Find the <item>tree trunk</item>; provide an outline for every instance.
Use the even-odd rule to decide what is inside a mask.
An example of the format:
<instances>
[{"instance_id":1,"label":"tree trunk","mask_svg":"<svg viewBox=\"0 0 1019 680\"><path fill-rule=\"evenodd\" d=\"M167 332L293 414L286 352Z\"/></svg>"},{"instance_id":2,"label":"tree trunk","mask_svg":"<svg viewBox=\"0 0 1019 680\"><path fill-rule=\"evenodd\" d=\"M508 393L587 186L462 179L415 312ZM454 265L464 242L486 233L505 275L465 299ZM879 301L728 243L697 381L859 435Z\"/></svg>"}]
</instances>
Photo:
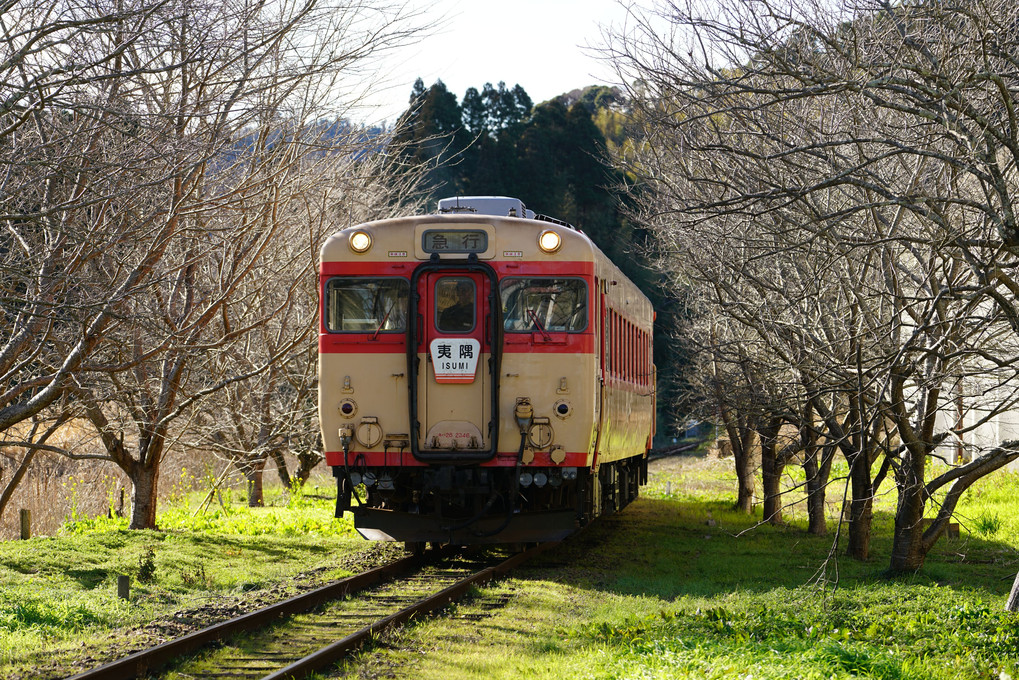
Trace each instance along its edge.
<instances>
[{"instance_id":1,"label":"tree trunk","mask_svg":"<svg viewBox=\"0 0 1019 680\"><path fill-rule=\"evenodd\" d=\"M1019 457L1019 441L1010 441L960 467L952 468L925 484L929 448L922 444L912 447L903 459L896 476L899 498L896 514L890 570L894 572L914 572L923 566L927 554L948 529L957 504L964 493L975 481L1001 468ZM948 483L952 485L942 500L936 517L928 523L923 517L927 499Z\"/></svg>"},{"instance_id":2,"label":"tree trunk","mask_svg":"<svg viewBox=\"0 0 1019 680\"><path fill-rule=\"evenodd\" d=\"M849 539L848 554L855 559L863 561L869 559L869 546L872 524L872 514L873 492L868 455L859 451L850 462L851 492L850 509L848 521L849 527Z\"/></svg>"},{"instance_id":3,"label":"tree trunk","mask_svg":"<svg viewBox=\"0 0 1019 680\"><path fill-rule=\"evenodd\" d=\"M1009 596L1005 606L1005 610L1012 612L1019 612L1019 573L1017 573Z\"/></svg>"},{"instance_id":4,"label":"tree trunk","mask_svg":"<svg viewBox=\"0 0 1019 680\"><path fill-rule=\"evenodd\" d=\"M136 464L128 473L133 486L131 519L129 529L156 529L157 494L159 473L159 465L150 465Z\"/></svg>"},{"instance_id":5,"label":"tree trunk","mask_svg":"<svg viewBox=\"0 0 1019 680\"><path fill-rule=\"evenodd\" d=\"M781 476L785 466L784 456L780 455L777 444L777 437L781 424L780 420L775 419L771 421L761 434L762 487L763 491L763 518L773 525L782 525L782 505Z\"/></svg>"},{"instance_id":6,"label":"tree trunk","mask_svg":"<svg viewBox=\"0 0 1019 680\"><path fill-rule=\"evenodd\" d=\"M754 487L753 460L752 452L756 437L754 430L744 429L742 433L737 433L735 437L731 437L732 441L735 467L738 485L735 509L746 514L752 514L753 510Z\"/></svg>"},{"instance_id":7,"label":"tree trunk","mask_svg":"<svg viewBox=\"0 0 1019 680\"><path fill-rule=\"evenodd\" d=\"M269 455L273 460L276 466L278 477L286 489L291 489L293 485L293 481L289 473L286 461L283 452L279 449L274 448L270 451Z\"/></svg>"},{"instance_id":8,"label":"tree trunk","mask_svg":"<svg viewBox=\"0 0 1019 680\"><path fill-rule=\"evenodd\" d=\"M245 461L241 468L247 481L248 507L264 507L263 474L266 458L257 458L259 459Z\"/></svg>"},{"instance_id":9,"label":"tree trunk","mask_svg":"<svg viewBox=\"0 0 1019 680\"><path fill-rule=\"evenodd\" d=\"M298 469L294 477L296 484L302 487L305 485L310 476L312 468L301 465Z\"/></svg>"},{"instance_id":10,"label":"tree trunk","mask_svg":"<svg viewBox=\"0 0 1019 680\"><path fill-rule=\"evenodd\" d=\"M780 462L769 456L767 451L762 451L762 464L763 510L763 518L773 525L779 525L783 523L781 496L781 476L784 466Z\"/></svg>"},{"instance_id":11,"label":"tree trunk","mask_svg":"<svg viewBox=\"0 0 1019 680\"><path fill-rule=\"evenodd\" d=\"M314 450L298 453L298 458L299 466L295 476L297 483L302 486L307 482L314 467L324 460L322 454Z\"/></svg>"},{"instance_id":12,"label":"tree trunk","mask_svg":"<svg viewBox=\"0 0 1019 680\"><path fill-rule=\"evenodd\" d=\"M0 495L0 516L1 518L13 495L14 492L26 474L36 453L36 449L31 449L26 452L25 457Z\"/></svg>"},{"instance_id":13,"label":"tree trunk","mask_svg":"<svg viewBox=\"0 0 1019 680\"><path fill-rule=\"evenodd\" d=\"M805 452L803 466L805 471L807 491L808 531L811 535L823 536L827 534L827 529L825 509L826 488L834 455L834 445L819 447L814 443L808 445ZM819 461L818 457L818 451L822 453Z\"/></svg>"},{"instance_id":14,"label":"tree trunk","mask_svg":"<svg viewBox=\"0 0 1019 680\"><path fill-rule=\"evenodd\" d=\"M890 568L891 572L914 572L923 566L927 552L924 546L924 532L925 528L923 520L926 492L924 482L926 455L919 456L910 450L903 461L897 479L898 485L898 500L896 512Z\"/></svg>"}]
</instances>

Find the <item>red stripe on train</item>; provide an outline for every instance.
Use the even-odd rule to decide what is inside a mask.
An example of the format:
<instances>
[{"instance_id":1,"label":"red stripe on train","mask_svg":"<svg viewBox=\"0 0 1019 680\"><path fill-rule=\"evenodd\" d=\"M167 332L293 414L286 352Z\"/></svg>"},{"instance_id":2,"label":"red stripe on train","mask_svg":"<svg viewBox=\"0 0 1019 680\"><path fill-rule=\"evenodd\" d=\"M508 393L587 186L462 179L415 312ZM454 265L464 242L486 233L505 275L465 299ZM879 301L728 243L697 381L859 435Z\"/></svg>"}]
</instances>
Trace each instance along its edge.
<instances>
[{"instance_id":1,"label":"red stripe on train","mask_svg":"<svg viewBox=\"0 0 1019 680\"><path fill-rule=\"evenodd\" d=\"M481 261L491 265L500 277L525 275L594 276L594 262L588 261L522 261ZM360 261L327 261L320 264L320 273L321 277L340 276L402 276L408 279L414 269L424 262L414 261L399 262L389 261L368 262ZM449 269L456 270L456 263L451 261Z\"/></svg>"},{"instance_id":2,"label":"red stripe on train","mask_svg":"<svg viewBox=\"0 0 1019 680\"><path fill-rule=\"evenodd\" d=\"M403 334L391 334L392 340L381 333L376 341L367 338L372 334L345 334L322 334L319 338L319 352L323 354L406 354L406 348ZM503 347L503 354L525 354L529 353L552 354L594 354L595 340L592 334L582 334L571 335L563 342L545 342L533 339L528 335L523 335L520 340L510 339L510 334L506 334Z\"/></svg>"},{"instance_id":3,"label":"red stripe on train","mask_svg":"<svg viewBox=\"0 0 1019 680\"><path fill-rule=\"evenodd\" d=\"M426 467L428 463L417 460L409 451L399 452L360 452L350 451L347 457L352 470L359 466L374 467ZM557 465L551 461L549 452L537 451L533 463L521 467L585 467L587 463L587 454L583 452L568 452L563 464ZM490 461L480 463L480 467L511 467L516 465L517 452L500 452ZM325 455L327 465L343 467L343 452L327 451Z\"/></svg>"}]
</instances>

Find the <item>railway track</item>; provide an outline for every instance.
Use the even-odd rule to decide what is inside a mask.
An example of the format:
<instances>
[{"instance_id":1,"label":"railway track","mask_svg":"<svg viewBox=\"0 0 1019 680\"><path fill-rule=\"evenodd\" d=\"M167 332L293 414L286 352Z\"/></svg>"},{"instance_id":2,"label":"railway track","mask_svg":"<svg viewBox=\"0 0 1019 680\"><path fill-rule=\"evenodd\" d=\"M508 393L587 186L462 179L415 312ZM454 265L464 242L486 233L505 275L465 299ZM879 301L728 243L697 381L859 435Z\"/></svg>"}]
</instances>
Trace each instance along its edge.
<instances>
[{"instance_id":1,"label":"railway track","mask_svg":"<svg viewBox=\"0 0 1019 680\"><path fill-rule=\"evenodd\" d=\"M551 544L544 544L503 559L473 559L459 555L411 556L323 587L316 590L215 625L74 676L68 680L129 680L135 678L211 679L216 678L273 680L296 679L330 667L384 630L438 610L466 594L473 587L505 574Z\"/></svg>"}]
</instances>

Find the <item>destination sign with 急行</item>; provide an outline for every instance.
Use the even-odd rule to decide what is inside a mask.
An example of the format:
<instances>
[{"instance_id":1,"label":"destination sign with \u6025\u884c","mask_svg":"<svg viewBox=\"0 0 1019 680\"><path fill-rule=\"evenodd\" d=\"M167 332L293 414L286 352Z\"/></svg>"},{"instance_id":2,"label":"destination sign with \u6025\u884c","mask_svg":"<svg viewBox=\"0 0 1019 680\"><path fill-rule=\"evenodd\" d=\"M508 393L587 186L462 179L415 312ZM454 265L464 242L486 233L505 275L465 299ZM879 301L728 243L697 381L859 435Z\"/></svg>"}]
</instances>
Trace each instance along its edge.
<instances>
[{"instance_id":1,"label":"destination sign with \u6025\u884c","mask_svg":"<svg viewBox=\"0 0 1019 680\"><path fill-rule=\"evenodd\" d=\"M482 230L446 230L430 229L423 232L422 237L422 250L427 253L481 253L486 251L488 247L488 234Z\"/></svg>"}]
</instances>

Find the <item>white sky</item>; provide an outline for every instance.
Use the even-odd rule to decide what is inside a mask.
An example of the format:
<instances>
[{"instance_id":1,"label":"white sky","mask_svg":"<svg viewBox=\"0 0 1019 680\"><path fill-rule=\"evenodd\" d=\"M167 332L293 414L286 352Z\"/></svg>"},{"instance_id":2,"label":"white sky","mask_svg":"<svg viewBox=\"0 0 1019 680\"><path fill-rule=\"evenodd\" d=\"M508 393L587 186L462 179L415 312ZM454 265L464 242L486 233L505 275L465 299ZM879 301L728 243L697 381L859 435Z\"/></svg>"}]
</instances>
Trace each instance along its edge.
<instances>
[{"instance_id":1,"label":"white sky","mask_svg":"<svg viewBox=\"0 0 1019 680\"><path fill-rule=\"evenodd\" d=\"M378 109L365 118L392 121L406 108L413 83L420 76L428 88L439 78L460 101L469 86L481 89L486 82L496 85L503 80L509 88L520 83L536 104L573 89L594 84L616 84L615 74L608 65L600 61L589 46L603 45L602 27L624 25L627 9L617 0L433 0L421 5L427 19L442 23L430 37L391 54L383 67L385 86L374 90L368 101Z\"/></svg>"}]
</instances>

